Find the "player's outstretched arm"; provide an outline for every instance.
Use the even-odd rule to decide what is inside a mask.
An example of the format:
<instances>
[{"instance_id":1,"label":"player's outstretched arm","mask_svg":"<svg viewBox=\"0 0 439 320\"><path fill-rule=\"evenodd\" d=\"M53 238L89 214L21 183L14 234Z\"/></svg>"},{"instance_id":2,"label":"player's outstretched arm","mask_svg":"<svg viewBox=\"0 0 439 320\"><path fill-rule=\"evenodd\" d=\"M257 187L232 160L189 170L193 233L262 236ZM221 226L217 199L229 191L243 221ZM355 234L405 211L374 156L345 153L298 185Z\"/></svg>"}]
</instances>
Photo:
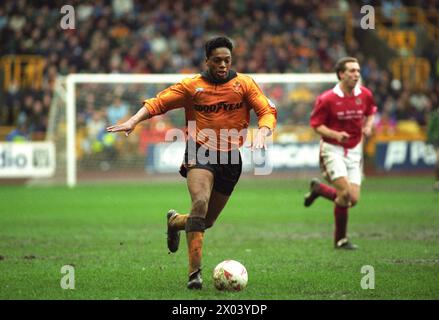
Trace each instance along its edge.
<instances>
[{"instance_id":1,"label":"player's outstretched arm","mask_svg":"<svg viewBox=\"0 0 439 320\"><path fill-rule=\"evenodd\" d=\"M142 106L135 115L134 115L128 120L123 123L116 125L111 126L106 128L107 132L125 132L126 137L127 136L134 130L138 123L149 118L149 114L148 109Z\"/></svg>"}]
</instances>

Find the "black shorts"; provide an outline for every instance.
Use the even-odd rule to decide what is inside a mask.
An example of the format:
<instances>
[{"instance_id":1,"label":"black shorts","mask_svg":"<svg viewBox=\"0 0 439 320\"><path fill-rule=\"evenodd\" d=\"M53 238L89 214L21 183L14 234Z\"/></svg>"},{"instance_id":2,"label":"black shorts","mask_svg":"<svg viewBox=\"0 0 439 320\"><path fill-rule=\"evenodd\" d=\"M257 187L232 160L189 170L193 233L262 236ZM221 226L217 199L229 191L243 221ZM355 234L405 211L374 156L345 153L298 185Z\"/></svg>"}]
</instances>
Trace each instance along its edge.
<instances>
[{"instance_id":1,"label":"black shorts","mask_svg":"<svg viewBox=\"0 0 439 320\"><path fill-rule=\"evenodd\" d=\"M180 168L180 173L183 177L187 178L187 171L194 168L200 168L208 170L212 172L214 177L214 182L213 189L218 192L225 195L230 196L241 175L242 169L242 158L239 150L235 150L227 152L213 151L217 155L212 154L212 150L210 150L197 143L195 148L196 152L188 152L188 144L186 144L186 148L184 156L184 160Z\"/></svg>"}]
</instances>

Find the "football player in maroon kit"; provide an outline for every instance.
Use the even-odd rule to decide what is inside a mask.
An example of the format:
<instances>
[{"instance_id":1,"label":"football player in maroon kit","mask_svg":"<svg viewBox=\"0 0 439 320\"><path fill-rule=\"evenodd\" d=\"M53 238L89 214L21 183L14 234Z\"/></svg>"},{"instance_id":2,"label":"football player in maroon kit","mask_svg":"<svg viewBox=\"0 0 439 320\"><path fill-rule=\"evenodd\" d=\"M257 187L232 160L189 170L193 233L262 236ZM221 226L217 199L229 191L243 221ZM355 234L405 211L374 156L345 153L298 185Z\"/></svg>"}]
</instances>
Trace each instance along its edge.
<instances>
[{"instance_id":1,"label":"football player in maroon kit","mask_svg":"<svg viewBox=\"0 0 439 320\"><path fill-rule=\"evenodd\" d=\"M363 135L367 137L371 135L375 112L377 108L371 91L359 84L360 78L360 67L357 59L352 57L343 57L336 64L335 69L339 82L334 88L326 91L317 98L310 120L311 127L321 136L320 147L320 166L324 177L331 185L323 184L316 178L312 179L310 186L310 192L306 194L304 204L308 208L319 196L334 202L335 229L334 236L334 246L338 249L358 249L347 237L348 209L358 202L360 195L360 188L362 179Z\"/></svg>"}]
</instances>

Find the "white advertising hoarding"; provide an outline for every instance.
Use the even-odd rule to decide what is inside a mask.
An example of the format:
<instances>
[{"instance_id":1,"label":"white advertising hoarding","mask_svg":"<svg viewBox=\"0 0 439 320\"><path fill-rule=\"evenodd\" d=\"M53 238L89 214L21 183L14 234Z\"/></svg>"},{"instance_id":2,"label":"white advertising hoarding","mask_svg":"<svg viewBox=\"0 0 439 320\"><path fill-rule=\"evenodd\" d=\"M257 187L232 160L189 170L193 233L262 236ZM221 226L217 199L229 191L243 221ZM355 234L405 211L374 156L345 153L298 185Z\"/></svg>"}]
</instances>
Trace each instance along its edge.
<instances>
[{"instance_id":1,"label":"white advertising hoarding","mask_svg":"<svg viewBox=\"0 0 439 320\"><path fill-rule=\"evenodd\" d=\"M55 145L51 142L26 142L22 143L10 142L0 142L0 178L15 178L38 177L49 177L54 175L55 169Z\"/></svg>"}]
</instances>

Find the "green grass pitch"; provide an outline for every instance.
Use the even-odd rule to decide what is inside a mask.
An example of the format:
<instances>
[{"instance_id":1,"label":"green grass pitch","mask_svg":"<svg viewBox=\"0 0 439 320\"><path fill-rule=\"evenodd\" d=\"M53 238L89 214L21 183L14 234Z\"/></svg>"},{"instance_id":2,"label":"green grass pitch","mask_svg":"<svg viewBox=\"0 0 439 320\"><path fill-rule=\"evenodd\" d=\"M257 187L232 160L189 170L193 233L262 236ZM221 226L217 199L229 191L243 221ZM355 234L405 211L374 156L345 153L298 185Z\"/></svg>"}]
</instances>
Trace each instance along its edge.
<instances>
[{"instance_id":1,"label":"green grass pitch","mask_svg":"<svg viewBox=\"0 0 439 320\"><path fill-rule=\"evenodd\" d=\"M349 212L349 235L360 248L357 252L335 251L332 246L333 222L333 204L323 199L318 199L312 207L305 209L302 204L309 183L304 180L292 180L242 179L215 226L206 232L203 253L204 288L199 291L186 290L187 272L187 251L184 232L178 253L167 254L165 212L171 207L183 212L189 209L189 199L184 179L171 183L92 185L80 186L72 190L62 187L34 187L0 186L0 299L273 299L285 300L304 299L439 299L439 194L432 191L430 177L405 177L401 178L369 178L364 182L360 204ZM215 265L225 259L234 259L244 263L249 273L248 287L243 292L233 293L216 291L210 276ZM75 267L75 290L64 290L59 286L62 278L61 267L69 264ZM365 265L373 266L375 273L375 288L365 290L360 286L363 275L360 268Z\"/></svg>"}]
</instances>

